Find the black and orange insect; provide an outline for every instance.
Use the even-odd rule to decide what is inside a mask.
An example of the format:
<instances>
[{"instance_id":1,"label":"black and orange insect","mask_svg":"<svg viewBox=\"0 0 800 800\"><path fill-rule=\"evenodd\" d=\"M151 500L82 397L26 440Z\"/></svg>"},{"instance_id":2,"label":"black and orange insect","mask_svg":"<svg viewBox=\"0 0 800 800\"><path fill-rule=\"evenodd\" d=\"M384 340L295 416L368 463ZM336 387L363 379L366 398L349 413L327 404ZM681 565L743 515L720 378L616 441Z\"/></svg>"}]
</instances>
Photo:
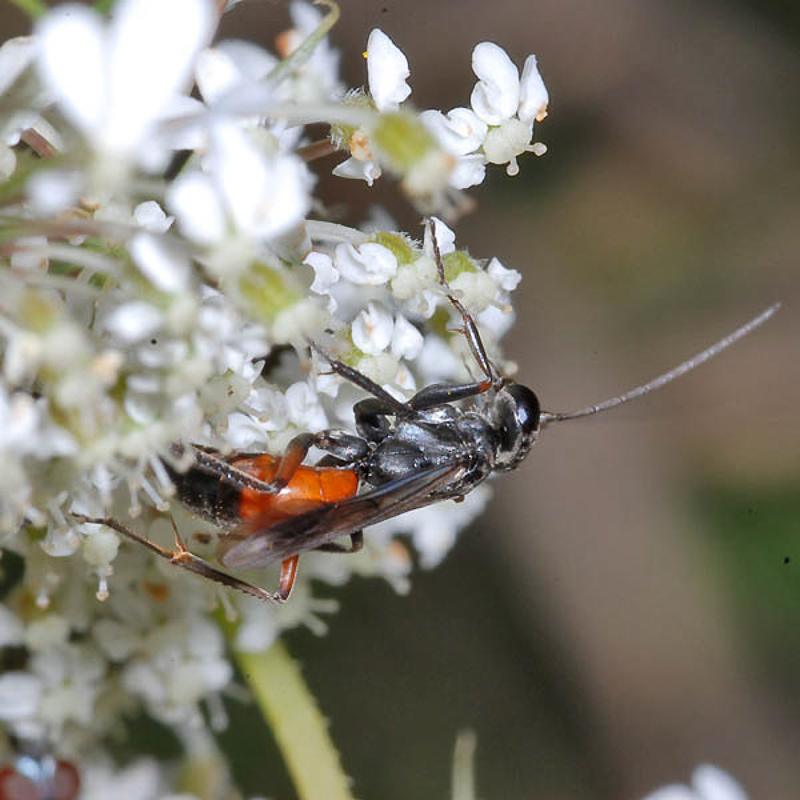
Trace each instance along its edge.
<instances>
[{"instance_id":1,"label":"black and orange insect","mask_svg":"<svg viewBox=\"0 0 800 800\"><path fill-rule=\"evenodd\" d=\"M488 357L475 321L448 287L437 243L432 237L441 286L463 322L463 332L483 377L465 384L436 384L425 387L408 400L401 402L363 374L311 344L329 363L331 371L352 382L369 396L354 405L356 435L338 429L298 435L282 455L236 453L227 456L192 445L193 462L184 473L167 464L179 500L191 510L214 523L220 530L219 562L228 569L253 569L279 561L282 565L278 591L272 593L233 576L188 552L175 527L175 549L161 548L112 518L80 520L108 525L182 567L262 599L283 603L289 598L296 575L299 555L310 550L351 553L362 548L364 527L446 499L460 500L493 473L513 470L525 459L543 426L599 413L657 389L713 357L769 319L780 306L774 305L737 330L670 371L622 395L576 411L560 413L542 411L536 394L529 388L500 375ZM317 466L302 465L312 445L328 453ZM185 445L174 445L173 456L187 456ZM467 408L460 407L461 401L473 401ZM349 546L339 543L349 536Z\"/></svg>"}]
</instances>

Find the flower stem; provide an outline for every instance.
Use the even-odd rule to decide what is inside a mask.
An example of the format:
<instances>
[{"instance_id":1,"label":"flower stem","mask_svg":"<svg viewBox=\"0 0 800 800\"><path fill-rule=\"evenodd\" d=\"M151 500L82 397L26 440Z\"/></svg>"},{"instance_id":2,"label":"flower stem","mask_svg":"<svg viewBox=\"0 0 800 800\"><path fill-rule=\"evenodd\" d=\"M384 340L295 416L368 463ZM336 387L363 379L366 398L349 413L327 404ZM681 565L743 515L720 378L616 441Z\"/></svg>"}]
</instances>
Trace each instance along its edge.
<instances>
[{"instance_id":1,"label":"flower stem","mask_svg":"<svg viewBox=\"0 0 800 800\"><path fill-rule=\"evenodd\" d=\"M299 797L303 800L353 800L349 778L345 775L336 749L329 735L328 724L303 678L298 664L292 659L283 643L279 639L267 651L259 653L233 651L239 667L255 696L257 702L276 739Z\"/></svg>"},{"instance_id":2,"label":"flower stem","mask_svg":"<svg viewBox=\"0 0 800 800\"><path fill-rule=\"evenodd\" d=\"M48 9L47 5L41 0L12 0L12 3L25 12L32 18L35 19L43 15Z\"/></svg>"}]
</instances>

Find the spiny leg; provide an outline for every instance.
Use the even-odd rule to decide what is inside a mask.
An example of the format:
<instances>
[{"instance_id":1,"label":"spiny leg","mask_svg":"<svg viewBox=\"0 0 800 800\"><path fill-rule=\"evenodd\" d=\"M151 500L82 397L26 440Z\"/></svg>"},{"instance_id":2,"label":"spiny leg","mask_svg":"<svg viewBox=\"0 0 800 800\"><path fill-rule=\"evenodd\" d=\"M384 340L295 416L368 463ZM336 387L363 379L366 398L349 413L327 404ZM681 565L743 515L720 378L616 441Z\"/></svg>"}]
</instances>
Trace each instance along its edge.
<instances>
[{"instance_id":1,"label":"spiny leg","mask_svg":"<svg viewBox=\"0 0 800 800\"><path fill-rule=\"evenodd\" d=\"M287 486L312 446L324 450L333 456L343 465L355 463L368 453L368 445L363 439L343 431L325 430L315 433L302 433L292 439L287 446L279 461L275 476L267 485L269 493L275 493Z\"/></svg>"},{"instance_id":2,"label":"spiny leg","mask_svg":"<svg viewBox=\"0 0 800 800\"><path fill-rule=\"evenodd\" d=\"M457 330L465 335L473 356L487 378L478 385L484 386L481 391L487 391L496 382L502 380L496 373L487 354L476 323L473 317L453 294L445 275L444 266L439 247L434 225L428 218L425 223L430 233L439 280L449 301L456 309L462 317L464 327Z\"/></svg>"},{"instance_id":3,"label":"spiny leg","mask_svg":"<svg viewBox=\"0 0 800 800\"><path fill-rule=\"evenodd\" d=\"M324 358L328 363L332 372L339 375L378 399L394 410L390 413L401 414L408 410L406 405L358 370L333 357L313 341L309 341L311 348Z\"/></svg>"},{"instance_id":4,"label":"spiny leg","mask_svg":"<svg viewBox=\"0 0 800 800\"><path fill-rule=\"evenodd\" d=\"M195 468L199 468L218 477L223 481L243 489L250 489L257 492L272 493L276 492L268 482L259 479L251 474L240 469L215 453L193 444L191 448L194 455L194 464L190 464L189 471ZM172 445L173 454L180 450L181 454L184 449L183 445ZM187 473L177 472L174 467L167 465L168 471L174 472L179 475L184 475Z\"/></svg>"},{"instance_id":5,"label":"spiny leg","mask_svg":"<svg viewBox=\"0 0 800 800\"><path fill-rule=\"evenodd\" d=\"M271 481L264 481L238 468L228 461L194 445L195 465L217 476L222 480L241 488L268 494L276 494L288 484L312 446L328 451L344 464L351 463L366 455L368 447L360 438L342 431L331 431L327 430L314 434L306 433L300 434L290 441L285 451L280 457L276 473Z\"/></svg>"},{"instance_id":6,"label":"spiny leg","mask_svg":"<svg viewBox=\"0 0 800 800\"><path fill-rule=\"evenodd\" d=\"M175 539L175 550L169 550L142 536L112 517L93 518L78 514L71 515L81 523L104 525L137 542L175 565L214 581L262 600L282 604L288 599L296 576L296 562L291 569L291 577L284 577L288 562L299 557L295 556L283 562L279 590L273 593L237 578L213 566L209 563L188 551L179 534L174 519L171 518Z\"/></svg>"}]
</instances>

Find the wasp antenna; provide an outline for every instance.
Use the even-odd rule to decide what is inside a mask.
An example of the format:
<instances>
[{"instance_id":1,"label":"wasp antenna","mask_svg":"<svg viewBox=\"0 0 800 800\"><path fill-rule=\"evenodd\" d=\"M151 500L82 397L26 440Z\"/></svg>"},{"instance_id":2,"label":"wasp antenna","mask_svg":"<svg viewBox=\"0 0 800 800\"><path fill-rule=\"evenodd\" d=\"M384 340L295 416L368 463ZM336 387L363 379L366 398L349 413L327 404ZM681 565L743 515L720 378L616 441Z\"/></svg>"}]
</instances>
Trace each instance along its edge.
<instances>
[{"instance_id":1,"label":"wasp antenna","mask_svg":"<svg viewBox=\"0 0 800 800\"><path fill-rule=\"evenodd\" d=\"M540 422L542 426L549 423L570 420L597 414L628 402L660 388L711 359L769 320L781 308L781 303L775 303L763 312L712 345L667 372L660 375L650 381L623 394L584 408L562 413L542 412Z\"/></svg>"}]
</instances>

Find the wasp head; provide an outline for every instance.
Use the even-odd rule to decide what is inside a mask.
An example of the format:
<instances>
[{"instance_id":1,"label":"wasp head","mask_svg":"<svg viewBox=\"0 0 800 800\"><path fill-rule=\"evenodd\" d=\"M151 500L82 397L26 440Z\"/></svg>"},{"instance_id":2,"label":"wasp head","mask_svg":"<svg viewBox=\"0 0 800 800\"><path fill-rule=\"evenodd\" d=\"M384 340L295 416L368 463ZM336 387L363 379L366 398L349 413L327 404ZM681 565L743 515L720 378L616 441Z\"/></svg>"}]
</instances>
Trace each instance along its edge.
<instances>
[{"instance_id":1,"label":"wasp head","mask_svg":"<svg viewBox=\"0 0 800 800\"><path fill-rule=\"evenodd\" d=\"M491 404L491 415L493 426L498 436L498 440L494 470L505 471L515 469L527 455L537 436L540 418L540 405L536 394L528 388L520 384L508 382L498 390Z\"/></svg>"}]
</instances>

